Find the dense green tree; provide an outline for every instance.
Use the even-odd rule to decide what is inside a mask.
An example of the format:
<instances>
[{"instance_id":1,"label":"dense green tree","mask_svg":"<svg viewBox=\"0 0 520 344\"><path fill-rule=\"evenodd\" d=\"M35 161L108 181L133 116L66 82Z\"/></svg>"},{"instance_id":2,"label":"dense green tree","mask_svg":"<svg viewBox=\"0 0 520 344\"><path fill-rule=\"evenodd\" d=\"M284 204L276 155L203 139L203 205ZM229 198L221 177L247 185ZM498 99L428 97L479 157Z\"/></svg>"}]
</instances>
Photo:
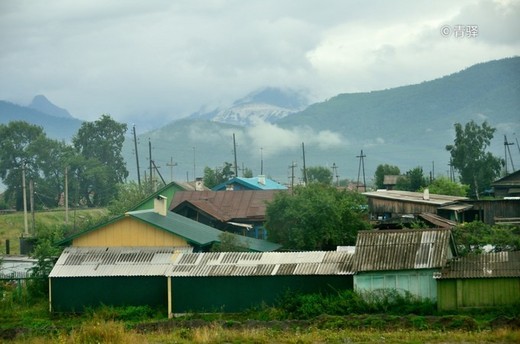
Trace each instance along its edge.
<instances>
[{"instance_id":1,"label":"dense green tree","mask_svg":"<svg viewBox=\"0 0 520 344\"><path fill-rule=\"evenodd\" d=\"M144 182L140 185L134 181L132 181L125 183L117 185L117 197L110 201L107 208L111 215L120 215L124 213L137 205L145 199L150 195L154 193L153 187L149 181Z\"/></svg>"},{"instance_id":2,"label":"dense green tree","mask_svg":"<svg viewBox=\"0 0 520 344\"><path fill-rule=\"evenodd\" d=\"M441 176L432 181L427 187L428 187L430 193L435 194L465 197L469 189L469 185L462 184L452 181L446 177ZM420 190L420 191L424 191L424 187Z\"/></svg>"},{"instance_id":3,"label":"dense green tree","mask_svg":"<svg viewBox=\"0 0 520 344\"><path fill-rule=\"evenodd\" d=\"M418 191L422 188L427 185L427 180L424 176L422 167L417 167L410 170L405 173L405 175L398 177L397 183L395 187L397 190L410 191L414 192Z\"/></svg>"},{"instance_id":4,"label":"dense green tree","mask_svg":"<svg viewBox=\"0 0 520 344\"><path fill-rule=\"evenodd\" d=\"M319 183L327 185L331 185L333 180L333 175L332 171L328 168L321 166L313 166L315 167L310 167L306 168L307 179L308 183Z\"/></svg>"},{"instance_id":5,"label":"dense green tree","mask_svg":"<svg viewBox=\"0 0 520 344\"><path fill-rule=\"evenodd\" d=\"M125 162L122 153L122 147L125 139L124 135L127 129L126 124L116 122L108 115L102 115L99 120L92 122L84 122L73 139L73 143L74 147L82 159L76 161L74 173L78 179L81 196L88 206L100 206L107 205L117 192L116 185L124 182L128 175Z\"/></svg>"},{"instance_id":6,"label":"dense green tree","mask_svg":"<svg viewBox=\"0 0 520 344\"><path fill-rule=\"evenodd\" d=\"M491 226L479 221L458 224L453 230L453 234L454 240L459 250L459 254L464 255L471 252L474 253L478 253L483 252L485 246L489 245L492 251L498 252L501 251L513 251L520 250L520 230L518 227L500 226Z\"/></svg>"},{"instance_id":7,"label":"dense green tree","mask_svg":"<svg viewBox=\"0 0 520 344\"><path fill-rule=\"evenodd\" d=\"M225 162L223 168L218 168L212 169L206 166L204 169L204 185L211 189L212 188L234 177L233 165L229 162Z\"/></svg>"},{"instance_id":8,"label":"dense green tree","mask_svg":"<svg viewBox=\"0 0 520 344\"><path fill-rule=\"evenodd\" d=\"M377 166L375 173L374 179L375 181L375 185L377 189L381 189L384 188L384 176L387 175L400 175L400 171L399 167L391 165L386 164L382 164Z\"/></svg>"},{"instance_id":9,"label":"dense green tree","mask_svg":"<svg viewBox=\"0 0 520 344\"><path fill-rule=\"evenodd\" d=\"M35 184L43 186L49 176L51 167L49 163L57 163L60 158L51 156L52 153L56 153L61 147L58 142L47 138L42 127L37 126L21 121L13 121L5 125L0 124L0 177L2 181L7 187L5 194L6 200L14 200L18 209L22 209L22 170L25 169L26 191L28 190L29 181L32 180ZM50 191L53 196L49 197L55 200L59 194L59 189L55 189Z\"/></svg>"},{"instance_id":10,"label":"dense green tree","mask_svg":"<svg viewBox=\"0 0 520 344\"><path fill-rule=\"evenodd\" d=\"M283 245L284 249L293 250L333 250L339 245L354 245L358 230L369 229L369 225L365 218L364 206L366 201L363 195L355 192L337 190L333 187L317 183L313 183L306 186L298 186L291 192L278 192L274 200L268 203L266 211L266 226L268 230L269 240Z\"/></svg>"},{"instance_id":11,"label":"dense green tree","mask_svg":"<svg viewBox=\"0 0 520 344\"><path fill-rule=\"evenodd\" d=\"M491 184L499 175L503 162L500 158L493 156L490 152L486 152L486 148L490 145L494 133L496 129L490 126L485 122L480 126L472 120L463 126L459 123L455 123L455 135L454 144L446 146L446 150L450 152L452 165L460 174L461 183L470 185L470 194L475 196L478 200L480 193L489 188Z\"/></svg>"}]
</instances>

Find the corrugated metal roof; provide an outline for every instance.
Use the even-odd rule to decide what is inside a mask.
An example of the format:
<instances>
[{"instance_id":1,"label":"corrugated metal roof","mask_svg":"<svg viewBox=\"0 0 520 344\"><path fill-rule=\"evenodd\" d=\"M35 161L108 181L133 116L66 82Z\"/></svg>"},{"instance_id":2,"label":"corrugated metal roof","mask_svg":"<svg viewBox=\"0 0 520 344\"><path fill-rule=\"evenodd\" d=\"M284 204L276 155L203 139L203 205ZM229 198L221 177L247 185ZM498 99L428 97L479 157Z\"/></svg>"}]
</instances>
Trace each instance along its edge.
<instances>
[{"instance_id":1,"label":"corrugated metal roof","mask_svg":"<svg viewBox=\"0 0 520 344\"><path fill-rule=\"evenodd\" d=\"M412 192L396 190L379 190L372 192L365 192L362 194L368 197L387 199L391 200L412 202L421 203L431 204L436 205L446 205L460 201L467 200L469 199L465 197L443 195L433 194L429 194L428 199L424 199L424 193L418 192Z\"/></svg>"},{"instance_id":2,"label":"corrugated metal roof","mask_svg":"<svg viewBox=\"0 0 520 344\"><path fill-rule=\"evenodd\" d=\"M219 220L225 222L240 219L263 219L265 216L265 211L267 202L273 200L276 193L285 191L281 190L238 190L236 191L184 191L176 192L170 206L170 210L174 211L184 202L190 203L203 211Z\"/></svg>"},{"instance_id":3,"label":"corrugated metal roof","mask_svg":"<svg viewBox=\"0 0 520 344\"><path fill-rule=\"evenodd\" d=\"M189 248L116 247L69 247L64 250L50 274L51 278L65 277L147 276L197 277L214 276L258 276L281 275L352 275L353 253L335 251L325 252L268 252L264 253L250 252L227 252L191 253Z\"/></svg>"},{"instance_id":4,"label":"corrugated metal roof","mask_svg":"<svg viewBox=\"0 0 520 344\"><path fill-rule=\"evenodd\" d=\"M443 269L437 278L443 279L466 278L520 277L520 251L516 251L512 252L503 252L480 254L473 254L450 261L447 267Z\"/></svg>"},{"instance_id":5,"label":"corrugated metal roof","mask_svg":"<svg viewBox=\"0 0 520 344\"><path fill-rule=\"evenodd\" d=\"M158 248L154 247L68 247L63 251L51 272L49 277L90 277L113 276L164 276L176 256L183 252L191 252L192 247L162 247Z\"/></svg>"},{"instance_id":6,"label":"corrugated metal roof","mask_svg":"<svg viewBox=\"0 0 520 344\"><path fill-rule=\"evenodd\" d=\"M179 255L171 266L167 275L174 277L233 276L257 276L280 275L348 275L352 273L353 254L348 252L328 251L329 252L315 251L311 252L266 252L262 253L240 252L210 253L184 253Z\"/></svg>"},{"instance_id":7,"label":"corrugated metal roof","mask_svg":"<svg viewBox=\"0 0 520 344\"><path fill-rule=\"evenodd\" d=\"M444 229L436 229L434 230L403 230L389 231L385 230L361 231L358 234L354 259L354 271L374 271L415 269L442 268L450 256L451 244L450 246L451 235L451 231Z\"/></svg>"}]
</instances>

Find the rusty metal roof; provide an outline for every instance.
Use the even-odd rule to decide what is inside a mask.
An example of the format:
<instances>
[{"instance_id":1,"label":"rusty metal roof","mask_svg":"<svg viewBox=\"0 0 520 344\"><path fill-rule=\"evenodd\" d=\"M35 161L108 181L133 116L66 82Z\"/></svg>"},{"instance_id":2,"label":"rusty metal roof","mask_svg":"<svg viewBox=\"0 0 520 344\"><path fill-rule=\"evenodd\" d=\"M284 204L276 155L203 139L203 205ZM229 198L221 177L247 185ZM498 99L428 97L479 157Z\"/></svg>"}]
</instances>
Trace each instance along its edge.
<instances>
[{"instance_id":1,"label":"rusty metal roof","mask_svg":"<svg viewBox=\"0 0 520 344\"><path fill-rule=\"evenodd\" d=\"M68 247L63 251L51 272L49 277L90 277L113 276L164 276L170 265L177 255L181 252L191 252L192 247L79 247Z\"/></svg>"},{"instance_id":2,"label":"rusty metal roof","mask_svg":"<svg viewBox=\"0 0 520 344\"><path fill-rule=\"evenodd\" d=\"M447 260L452 257L452 242L451 231L446 229L434 229L432 230L383 230L361 231L358 234L354 256L354 271L358 272L369 271L399 270L418 269L440 268L444 266Z\"/></svg>"},{"instance_id":3,"label":"rusty metal roof","mask_svg":"<svg viewBox=\"0 0 520 344\"><path fill-rule=\"evenodd\" d=\"M258 276L281 275L352 275L353 254L348 252L328 251L314 251L310 252L264 252L260 253L242 252L202 253L185 253L178 255L167 274L168 276L177 277L231 276Z\"/></svg>"},{"instance_id":4,"label":"rusty metal roof","mask_svg":"<svg viewBox=\"0 0 520 344\"><path fill-rule=\"evenodd\" d=\"M520 277L520 251L504 252L478 254L473 254L463 257L455 259L449 262L447 267L443 269L437 278L442 279L469 278L486 278L509 277Z\"/></svg>"},{"instance_id":5,"label":"rusty metal roof","mask_svg":"<svg viewBox=\"0 0 520 344\"><path fill-rule=\"evenodd\" d=\"M176 208L181 207L187 204L191 204L208 214L221 221L226 222L235 219L263 219L265 216L266 203L273 200L277 192L286 192L282 190L238 190L236 191L180 191L176 192L170 205L170 210L175 212Z\"/></svg>"}]
</instances>

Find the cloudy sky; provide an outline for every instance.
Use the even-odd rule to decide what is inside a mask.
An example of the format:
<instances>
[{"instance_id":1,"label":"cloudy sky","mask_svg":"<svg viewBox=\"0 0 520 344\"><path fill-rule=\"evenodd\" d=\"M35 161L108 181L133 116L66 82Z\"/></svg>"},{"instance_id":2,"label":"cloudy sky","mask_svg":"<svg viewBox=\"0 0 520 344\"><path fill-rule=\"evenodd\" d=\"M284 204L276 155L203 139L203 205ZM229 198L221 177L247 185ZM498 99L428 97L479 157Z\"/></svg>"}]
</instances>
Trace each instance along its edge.
<instances>
[{"instance_id":1,"label":"cloudy sky","mask_svg":"<svg viewBox=\"0 0 520 344\"><path fill-rule=\"evenodd\" d=\"M81 120L96 120L104 112L121 122L138 123L144 119L168 121L183 117L201 109L227 105L253 91L268 86L289 88L306 92L313 101L321 101L340 93L376 90L429 80L455 72L480 62L520 55L520 0L468 0L450 1L272 0L180 0L174 1L84 0L0 0L0 99L27 105L36 94L43 94Z\"/></svg>"}]
</instances>

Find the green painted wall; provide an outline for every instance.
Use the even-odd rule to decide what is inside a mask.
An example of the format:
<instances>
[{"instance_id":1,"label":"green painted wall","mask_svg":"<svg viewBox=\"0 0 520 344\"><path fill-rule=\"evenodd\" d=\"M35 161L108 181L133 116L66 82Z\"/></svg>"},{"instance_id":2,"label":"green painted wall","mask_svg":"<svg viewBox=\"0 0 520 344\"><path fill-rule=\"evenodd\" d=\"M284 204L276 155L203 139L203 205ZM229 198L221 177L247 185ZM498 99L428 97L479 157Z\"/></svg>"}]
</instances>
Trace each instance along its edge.
<instances>
[{"instance_id":1,"label":"green painted wall","mask_svg":"<svg viewBox=\"0 0 520 344\"><path fill-rule=\"evenodd\" d=\"M330 293L337 290L352 289L353 283L352 276L259 276L237 277L213 277L186 277L172 278L172 305L173 313L200 312L236 312L243 311L262 304L271 305L275 304L280 296L288 290L309 293L319 292Z\"/></svg>"},{"instance_id":2,"label":"green painted wall","mask_svg":"<svg viewBox=\"0 0 520 344\"><path fill-rule=\"evenodd\" d=\"M96 307L101 305L120 306L132 305L133 306L146 305L153 306L164 306L165 311L167 308L167 279L164 277L130 277L123 276L119 277L92 277L70 278L51 278L51 303L52 311L59 312L81 312L90 307Z\"/></svg>"},{"instance_id":3,"label":"green painted wall","mask_svg":"<svg viewBox=\"0 0 520 344\"><path fill-rule=\"evenodd\" d=\"M438 280L438 306L439 310L454 310L467 308L498 307L508 305L512 305L520 302L520 278L483 278L479 279L456 279Z\"/></svg>"},{"instance_id":4,"label":"green painted wall","mask_svg":"<svg viewBox=\"0 0 520 344\"><path fill-rule=\"evenodd\" d=\"M179 191L183 191L184 189L179 186L173 184L164 190L160 192L161 195L167 197L167 202L169 208L170 205L172 200L175 193L175 192ZM154 209L154 203L155 197L152 197L136 207L136 208L132 210L143 210Z\"/></svg>"},{"instance_id":5,"label":"green painted wall","mask_svg":"<svg viewBox=\"0 0 520 344\"><path fill-rule=\"evenodd\" d=\"M405 290L416 296L423 298L427 298L433 301L437 300L437 287L436 280L433 279L433 273L437 271L433 269L424 269L422 270L406 270L386 271L364 272L360 272L354 276L354 289L357 291L371 291L379 289L388 289Z\"/></svg>"}]
</instances>

